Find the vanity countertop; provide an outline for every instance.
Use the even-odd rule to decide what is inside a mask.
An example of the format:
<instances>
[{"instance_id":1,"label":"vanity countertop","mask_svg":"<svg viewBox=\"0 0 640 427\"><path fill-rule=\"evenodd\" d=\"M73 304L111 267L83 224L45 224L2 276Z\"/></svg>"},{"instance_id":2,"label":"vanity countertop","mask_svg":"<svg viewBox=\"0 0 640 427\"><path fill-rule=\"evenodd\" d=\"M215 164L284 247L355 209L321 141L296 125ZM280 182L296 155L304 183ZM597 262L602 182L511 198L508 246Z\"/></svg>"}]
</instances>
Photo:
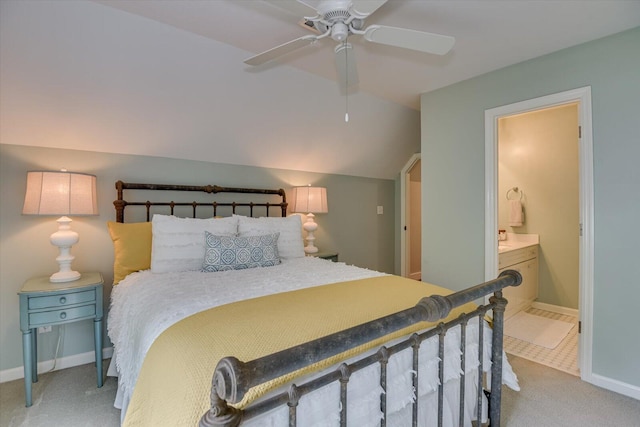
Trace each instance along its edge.
<instances>
[{"instance_id":1,"label":"vanity countertop","mask_svg":"<svg viewBox=\"0 0 640 427\"><path fill-rule=\"evenodd\" d=\"M539 245L539 234L525 234L507 233L507 240L498 241L498 253L500 254L530 246Z\"/></svg>"}]
</instances>

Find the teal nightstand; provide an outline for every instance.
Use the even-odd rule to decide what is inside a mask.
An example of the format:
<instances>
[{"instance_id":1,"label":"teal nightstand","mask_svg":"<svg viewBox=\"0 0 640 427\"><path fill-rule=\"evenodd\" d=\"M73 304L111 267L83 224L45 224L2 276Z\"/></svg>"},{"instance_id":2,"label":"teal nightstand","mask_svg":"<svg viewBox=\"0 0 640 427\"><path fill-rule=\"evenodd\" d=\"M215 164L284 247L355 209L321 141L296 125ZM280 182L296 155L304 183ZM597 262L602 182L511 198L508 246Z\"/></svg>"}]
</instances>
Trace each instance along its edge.
<instances>
[{"instance_id":1,"label":"teal nightstand","mask_svg":"<svg viewBox=\"0 0 640 427\"><path fill-rule=\"evenodd\" d=\"M97 387L102 387L103 383L102 362L102 330L103 308L103 279L101 273L93 273L83 273L80 279L71 282L59 283L51 283L48 276L32 278L24 283L19 293L20 303L20 326L23 336L23 353L25 392L26 407L32 406L32 382L37 382L37 328L42 326L57 325L88 319L94 319L94 336L97 378Z\"/></svg>"},{"instance_id":2,"label":"teal nightstand","mask_svg":"<svg viewBox=\"0 0 640 427\"><path fill-rule=\"evenodd\" d=\"M338 253L332 252L334 253L328 252L317 252L319 253L311 254L311 256L312 256L332 261L333 262L338 262Z\"/></svg>"}]
</instances>

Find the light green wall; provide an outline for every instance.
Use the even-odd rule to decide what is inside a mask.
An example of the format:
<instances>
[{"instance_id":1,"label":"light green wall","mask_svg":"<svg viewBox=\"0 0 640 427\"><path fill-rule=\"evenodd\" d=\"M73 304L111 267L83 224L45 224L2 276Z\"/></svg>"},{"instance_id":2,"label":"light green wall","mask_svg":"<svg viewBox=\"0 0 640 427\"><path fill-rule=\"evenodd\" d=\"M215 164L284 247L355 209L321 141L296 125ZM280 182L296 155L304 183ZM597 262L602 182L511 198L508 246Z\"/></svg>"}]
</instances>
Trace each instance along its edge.
<instances>
[{"instance_id":1,"label":"light green wall","mask_svg":"<svg viewBox=\"0 0 640 427\"><path fill-rule=\"evenodd\" d=\"M531 233L539 235L540 241L538 256L539 302L575 309L579 309L579 226L578 115L578 104L566 105L503 118L498 120L498 228L509 232L526 234ZM522 200L525 211L525 220L522 226L510 227L508 222L510 207L505 194L515 186L525 194ZM510 198L517 198L519 193L511 193Z\"/></svg>"},{"instance_id":2,"label":"light green wall","mask_svg":"<svg viewBox=\"0 0 640 427\"><path fill-rule=\"evenodd\" d=\"M640 239L640 198L637 191L640 186L640 144L638 128L640 88L640 27L629 31L564 50L496 71L423 95L421 101L423 180L423 249L422 272L425 280L458 289L484 279L484 111L488 109L580 87L592 86L594 161L594 242L595 246L594 287L593 374L640 388L640 338L636 328L640 303L640 265L637 261L637 243Z\"/></svg>"},{"instance_id":3,"label":"light green wall","mask_svg":"<svg viewBox=\"0 0 640 427\"><path fill-rule=\"evenodd\" d=\"M108 306L112 278L113 249L105 224L116 217L112 202L116 197L114 183L119 179L131 182L166 183L264 188L283 188L288 191L294 186L311 184L327 187L329 213L315 216L318 226L316 245L323 251L337 251L342 262L391 273L395 271L395 237L396 181L221 164L154 157L112 154L0 144L0 371L22 366L21 335L19 328L18 291L25 280L32 276L48 275L57 270L57 249L48 243L49 237L57 228L54 217L21 216L27 170L60 169L97 174L99 217L77 217L71 226L80 234L80 241L71 249L75 259L72 267L79 271L101 271L105 278L105 306ZM92 322L77 322L67 325L61 356L68 356L92 351ZM39 361L53 359L57 335L55 327L53 333L42 335L39 340ZM384 206L384 215L376 215L376 206Z\"/></svg>"}]
</instances>

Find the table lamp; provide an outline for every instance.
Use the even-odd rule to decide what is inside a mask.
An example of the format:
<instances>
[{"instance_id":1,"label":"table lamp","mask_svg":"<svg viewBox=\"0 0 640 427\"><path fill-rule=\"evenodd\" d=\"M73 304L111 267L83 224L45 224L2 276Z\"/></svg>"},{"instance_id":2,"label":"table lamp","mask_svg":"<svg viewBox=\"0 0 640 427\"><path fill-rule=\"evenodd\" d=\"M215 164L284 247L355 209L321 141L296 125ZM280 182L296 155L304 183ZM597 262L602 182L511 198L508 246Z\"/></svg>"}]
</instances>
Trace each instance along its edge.
<instances>
[{"instance_id":1,"label":"table lamp","mask_svg":"<svg viewBox=\"0 0 640 427\"><path fill-rule=\"evenodd\" d=\"M305 253L310 254L317 253L318 249L314 244L315 238L313 233L318 228L317 224L314 220L314 214L328 212L327 197L326 188L322 187L315 187L308 186L304 187L297 187L293 188L293 198L292 209L294 213L306 213L306 221L302 226L307 232L306 240L307 244L304 249Z\"/></svg>"},{"instance_id":2,"label":"table lamp","mask_svg":"<svg viewBox=\"0 0 640 427\"><path fill-rule=\"evenodd\" d=\"M58 230L50 236L50 243L59 248L59 254L56 260L59 265L59 271L50 276L50 282L70 282L80 278L80 273L71 269L71 263L75 257L70 254L70 249L79 239L78 233L72 230L70 224L72 220L66 215L97 215L96 175L63 171L31 171L27 173L27 182L24 205L22 212L25 215L57 216L62 215L57 221L59 225Z\"/></svg>"}]
</instances>

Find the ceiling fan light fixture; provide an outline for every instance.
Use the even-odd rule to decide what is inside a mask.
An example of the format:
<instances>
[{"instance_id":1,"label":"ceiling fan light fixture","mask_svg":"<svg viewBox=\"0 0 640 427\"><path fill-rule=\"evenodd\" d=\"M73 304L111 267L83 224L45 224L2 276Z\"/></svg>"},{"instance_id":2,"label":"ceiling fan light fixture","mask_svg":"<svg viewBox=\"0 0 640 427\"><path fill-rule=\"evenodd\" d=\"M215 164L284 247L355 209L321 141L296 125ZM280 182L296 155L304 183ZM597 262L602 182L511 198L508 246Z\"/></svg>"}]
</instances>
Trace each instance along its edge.
<instances>
[{"instance_id":1,"label":"ceiling fan light fixture","mask_svg":"<svg viewBox=\"0 0 640 427\"><path fill-rule=\"evenodd\" d=\"M349 29L347 25L342 22L338 22L333 25L331 32L331 38L337 42L341 42L345 41L349 33Z\"/></svg>"}]
</instances>

